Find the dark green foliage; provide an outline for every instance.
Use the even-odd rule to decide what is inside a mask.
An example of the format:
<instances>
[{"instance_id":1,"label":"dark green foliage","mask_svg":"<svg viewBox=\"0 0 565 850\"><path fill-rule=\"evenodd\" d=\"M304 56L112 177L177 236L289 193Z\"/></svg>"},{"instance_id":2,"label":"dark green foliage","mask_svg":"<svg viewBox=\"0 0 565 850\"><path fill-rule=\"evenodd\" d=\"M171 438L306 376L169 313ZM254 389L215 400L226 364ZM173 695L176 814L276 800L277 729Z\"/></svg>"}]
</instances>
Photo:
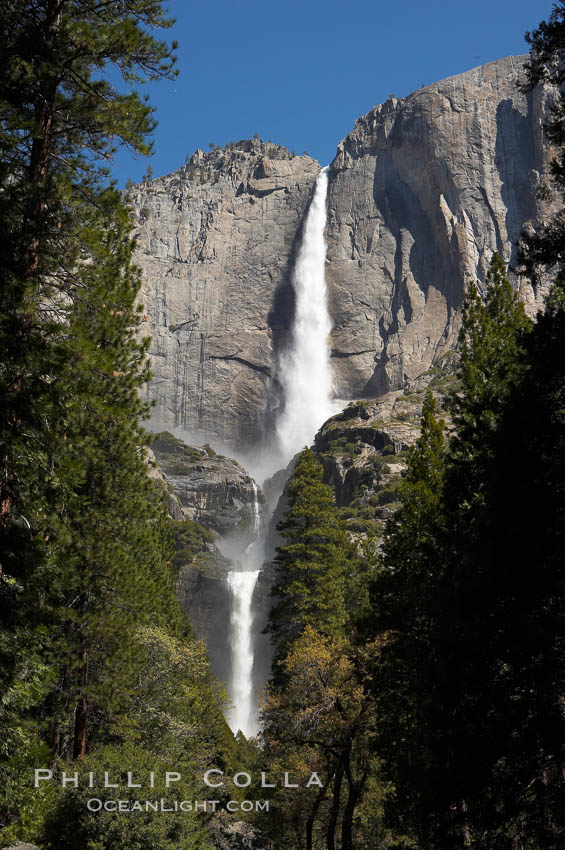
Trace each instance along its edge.
<instances>
[{"instance_id":1,"label":"dark green foliage","mask_svg":"<svg viewBox=\"0 0 565 850\"><path fill-rule=\"evenodd\" d=\"M322 482L323 470L310 449L304 449L299 456L291 479L288 486L289 508L278 529L286 543L279 548L276 560L277 578L273 591L276 601L270 616L270 629L276 639L281 657L287 647L303 630L307 623L325 635L336 635L342 631L347 620L346 605L346 578L350 569L352 551L335 509L332 488Z\"/></svg>"},{"instance_id":2,"label":"dark green foliage","mask_svg":"<svg viewBox=\"0 0 565 850\"><path fill-rule=\"evenodd\" d=\"M169 788L165 784L165 772L172 767L167 753L158 754L143 746L130 744L103 748L85 759L79 767L79 788L58 793L55 805L48 815L42 838L42 846L47 850L74 850L78 847L88 850L146 850L151 847L160 850L200 850L210 846L200 816L192 812L173 812L135 811L131 813L104 811L91 812L87 808L88 801L94 799L105 801L125 800L131 808L137 800L166 801L170 808L173 799L199 799L204 792L195 780L194 764L186 763L182 782ZM134 782L142 784L142 789L128 788L124 765L132 772ZM107 770L111 782L121 784L119 789L104 789L104 774ZM88 787L88 771L94 772L94 790ZM149 788L149 772L155 773L155 788Z\"/></svg>"},{"instance_id":3,"label":"dark green foliage","mask_svg":"<svg viewBox=\"0 0 565 850\"><path fill-rule=\"evenodd\" d=\"M168 432L160 432L152 440L152 447L157 457L167 462L167 472L172 475L180 475L192 468L193 464L206 458L206 456L212 457L216 454L208 446L201 449L186 445L180 440Z\"/></svg>"},{"instance_id":4,"label":"dark green foliage","mask_svg":"<svg viewBox=\"0 0 565 850\"><path fill-rule=\"evenodd\" d=\"M563 443L565 408L562 297L557 289L533 331L495 256L484 303L472 289L467 300L461 337L460 392L452 403L456 432L446 453L438 426L422 418L422 436L410 456L401 509L391 522L373 595L378 631L387 637L381 665L374 671L382 727L381 750L396 788L395 821L414 827L423 848L471 846L485 850L504 850L516 846L557 849L562 846L565 826L562 815L565 792L561 768L565 758L561 703L565 680L565 655L560 637L564 630L565 589L562 574L562 531L565 518Z\"/></svg>"},{"instance_id":5,"label":"dark green foliage","mask_svg":"<svg viewBox=\"0 0 565 850\"><path fill-rule=\"evenodd\" d=\"M173 533L173 542L174 552L172 564L176 574L185 566L192 563L199 556L206 552L208 545L214 542L214 534L196 521L188 519L181 521L170 521Z\"/></svg>"},{"instance_id":6,"label":"dark green foliage","mask_svg":"<svg viewBox=\"0 0 565 850\"><path fill-rule=\"evenodd\" d=\"M474 284L469 288L464 305L462 329L460 333L459 392L454 395L451 407L457 430L451 451L458 463L476 460L476 454L488 455L490 435L496 431L506 400L524 370L523 341L531 326L522 303L506 277L506 270L499 256L496 252L492 258L486 284L484 302Z\"/></svg>"},{"instance_id":7,"label":"dark green foliage","mask_svg":"<svg viewBox=\"0 0 565 850\"><path fill-rule=\"evenodd\" d=\"M104 68L117 67L129 85L142 77L150 79L171 74L172 50L154 39L147 27L169 26L158 1L97 3L41 1L4 3L0 9L3 75L0 84L0 101L3 119L0 135L0 282L3 296L0 317L1 366L0 371L0 561L5 578L16 573L28 580L46 557L45 539L59 519L62 505L67 505L67 493L83 475L79 462L60 451L76 396L76 368L92 368L83 351L77 367L77 346L67 331L71 306L85 295L88 283L81 280L93 252L101 263L112 247L96 243L96 231L110 224L110 236L128 231L127 217L114 196L102 188L107 174L104 165L118 142L147 153L146 135L152 128L151 107L134 92L120 93L100 73ZM131 250L127 240L123 243L121 259ZM5 579L1 591L11 598L15 586L8 592ZM136 281L125 284L135 290Z\"/></svg>"},{"instance_id":8,"label":"dark green foliage","mask_svg":"<svg viewBox=\"0 0 565 850\"><path fill-rule=\"evenodd\" d=\"M491 836L504 828L530 846L555 850L565 842L565 785L562 768L565 763L565 728L562 705L565 682L565 584L563 572L563 531L565 524L565 364L563 353L565 314L562 295L557 287L527 341L526 356L529 367L507 401L498 432L487 480L487 518L472 551L479 566L480 584L471 585L472 602L481 603L476 623L481 625L480 643L475 645L484 660L475 666L469 686L475 699L470 704L467 744L475 740L467 766L474 825ZM471 722L483 730L484 744L478 752ZM489 723L483 720L488 710Z\"/></svg>"},{"instance_id":9,"label":"dark green foliage","mask_svg":"<svg viewBox=\"0 0 565 850\"><path fill-rule=\"evenodd\" d=\"M527 374L530 325L521 305L506 278L499 257L493 256L484 302L473 286L467 296L460 339L459 391L451 404L456 431L447 448L429 396L424 406L421 437L410 455L400 510L391 521L373 597L380 631L388 633L382 668L375 674L383 717L383 747L397 792L396 817L415 828L423 847L460 846L484 833L490 835L484 847L506 847L492 837L497 834L508 836L515 825L502 804L505 773L510 788L512 769L507 770L517 728L512 725L512 699L502 684L501 672L513 649L506 633L500 590L512 587L511 575L500 585L502 549L493 560L492 470L500 445L501 425L510 400ZM514 794L528 786L517 783ZM498 654L505 645L506 658Z\"/></svg>"},{"instance_id":10,"label":"dark green foliage","mask_svg":"<svg viewBox=\"0 0 565 850\"><path fill-rule=\"evenodd\" d=\"M230 736L221 714L223 695L212 681L202 645L195 641L174 597L171 531L162 496L147 475L146 436L139 422L149 413L138 392L148 379L147 342L139 342L143 312L135 305L141 278L132 263L132 221L117 192L107 185L105 163L118 143L144 154L150 151L147 135L154 125L151 106L130 87L138 81L173 75L173 49L153 38L152 29L170 26L158 0L96 2L46 0L0 4L3 72L0 82L0 233L2 304L0 315L0 701L0 818L1 844L19 838L40 840L46 815L55 826L48 845L93 849L114 846L202 846L200 825L154 824L154 833L134 821L96 824L75 809L68 824L70 797L55 802L47 792L30 796L28 769L54 763L66 770L86 757L125 757L143 740L139 758L147 763L166 752L192 771L197 759L228 758ZM118 71L124 83L119 90L110 81ZM117 748L100 753L102 742Z\"/></svg>"},{"instance_id":11,"label":"dark green foliage","mask_svg":"<svg viewBox=\"0 0 565 850\"><path fill-rule=\"evenodd\" d=\"M369 626L369 634L382 633L386 638L380 663L375 672L374 686L377 694L380 733L379 752L386 757L390 778L396 786L397 824L410 823L411 816L417 821L426 808L428 794L433 789L427 786L430 753L435 732L431 715L433 707L435 603L433 597L441 575L440 511L447 445L442 422L437 420L435 400L429 393L425 398L421 420L421 435L409 453L407 471L400 490L401 507L387 525L380 566L371 589L373 612Z\"/></svg>"}]
</instances>

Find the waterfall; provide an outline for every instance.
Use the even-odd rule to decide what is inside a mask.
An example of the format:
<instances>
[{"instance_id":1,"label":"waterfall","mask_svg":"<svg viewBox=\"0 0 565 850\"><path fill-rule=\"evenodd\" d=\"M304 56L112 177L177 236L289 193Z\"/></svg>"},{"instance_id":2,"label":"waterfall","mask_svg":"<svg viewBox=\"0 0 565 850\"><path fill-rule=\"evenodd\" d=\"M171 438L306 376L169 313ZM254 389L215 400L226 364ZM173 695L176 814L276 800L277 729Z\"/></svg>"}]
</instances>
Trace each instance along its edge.
<instances>
[{"instance_id":1,"label":"waterfall","mask_svg":"<svg viewBox=\"0 0 565 850\"><path fill-rule=\"evenodd\" d=\"M256 710L252 703L253 684L252 679L254 652L252 638L253 613L252 608L253 594L263 559L263 546L259 537L261 529L261 518L257 484L253 481L252 519L254 540L247 545L243 553L246 569L229 572L227 578L231 601L229 632L229 642L231 657L231 680L230 687L233 709L229 722L232 729L236 734L239 729L248 737L257 733Z\"/></svg>"},{"instance_id":2,"label":"waterfall","mask_svg":"<svg viewBox=\"0 0 565 850\"><path fill-rule=\"evenodd\" d=\"M230 620L230 646L232 659L231 693L233 705L233 710L229 723L234 732L241 730L247 738L256 733L256 722L252 705L252 672L254 656L252 642L252 598L259 570L250 571L229 571L228 582L232 600Z\"/></svg>"},{"instance_id":3,"label":"waterfall","mask_svg":"<svg viewBox=\"0 0 565 850\"><path fill-rule=\"evenodd\" d=\"M305 221L302 239L292 276L292 283L295 293L295 314L289 349L279 358L278 375L284 393L285 405L276 425L276 432L280 453L276 459L280 467L286 467L294 455L312 441L318 429L334 412L332 401L332 376L328 340L331 324L327 306L325 274L326 245L324 236L328 179L327 169L319 173ZM240 729L247 737L257 733L258 728L252 681L254 654L252 631L253 621L252 599L258 576L264 560L264 540L261 534L261 520L257 487L253 481L253 540L242 553L245 564L243 570L228 572L231 606L229 641L232 663L230 691L234 708L229 722L234 733Z\"/></svg>"},{"instance_id":4,"label":"waterfall","mask_svg":"<svg viewBox=\"0 0 565 850\"><path fill-rule=\"evenodd\" d=\"M290 348L279 359L279 379L284 392L285 406L277 424L276 430L284 465L306 445L310 444L318 429L334 412L331 400L332 392L332 373L330 364L328 340L331 324L327 306L325 275L326 244L324 236L328 177L326 166L319 174L305 222L303 235L292 277L292 283L295 293L295 315Z\"/></svg>"},{"instance_id":5,"label":"waterfall","mask_svg":"<svg viewBox=\"0 0 565 850\"><path fill-rule=\"evenodd\" d=\"M253 516L253 532L256 539L258 537L261 529L261 521L259 504L258 495L258 489L255 481L252 481L253 493L254 493L252 506Z\"/></svg>"}]
</instances>

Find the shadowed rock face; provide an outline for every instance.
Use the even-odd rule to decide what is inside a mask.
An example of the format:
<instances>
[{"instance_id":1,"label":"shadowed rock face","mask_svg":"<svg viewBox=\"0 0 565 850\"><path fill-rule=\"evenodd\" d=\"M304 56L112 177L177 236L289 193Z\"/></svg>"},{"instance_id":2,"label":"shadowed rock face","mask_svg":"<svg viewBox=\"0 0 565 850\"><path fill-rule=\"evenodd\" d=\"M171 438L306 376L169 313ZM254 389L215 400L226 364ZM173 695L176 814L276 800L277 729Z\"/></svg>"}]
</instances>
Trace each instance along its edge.
<instances>
[{"instance_id":1,"label":"shadowed rock face","mask_svg":"<svg viewBox=\"0 0 565 850\"><path fill-rule=\"evenodd\" d=\"M523 226L534 225L541 215L535 187L544 180L550 152L543 147L542 126L552 92L541 88L525 96L517 88L524 57L508 57L427 87L403 99L392 98L363 116L340 145L330 168L327 233L327 282L334 327L331 340L337 395L342 398L371 397L402 387L439 360L456 340L463 293L468 280L484 281L492 252L497 249L507 263L515 260L515 243ZM284 148L252 139L206 154L198 150L186 167L166 177L132 188L129 193L137 216L138 262L144 272L143 299L154 375L147 392L156 402L155 420L159 427L205 432L240 450L255 444L269 431L272 407L277 403L276 354L287 343L294 308L290 278L303 219L320 166L308 157L292 157ZM540 296L524 281L515 281L531 311L535 311Z\"/></svg>"},{"instance_id":2,"label":"shadowed rock face","mask_svg":"<svg viewBox=\"0 0 565 850\"><path fill-rule=\"evenodd\" d=\"M542 122L551 92L539 89L526 96L517 89L524 57L509 57L437 83L400 100L392 98L358 120L353 131L344 139L332 164L328 206L328 281L335 324L331 340L340 394L344 397L374 396L402 386L435 363L455 342L465 287L470 280L484 281L494 249L511 265L516 259L516 243L524 226L535 221L539 213L535 190L547 167L547 152L543 151ZM524 283L523 296L533 309L537 295Z\"/></svg>"}]
</instances>

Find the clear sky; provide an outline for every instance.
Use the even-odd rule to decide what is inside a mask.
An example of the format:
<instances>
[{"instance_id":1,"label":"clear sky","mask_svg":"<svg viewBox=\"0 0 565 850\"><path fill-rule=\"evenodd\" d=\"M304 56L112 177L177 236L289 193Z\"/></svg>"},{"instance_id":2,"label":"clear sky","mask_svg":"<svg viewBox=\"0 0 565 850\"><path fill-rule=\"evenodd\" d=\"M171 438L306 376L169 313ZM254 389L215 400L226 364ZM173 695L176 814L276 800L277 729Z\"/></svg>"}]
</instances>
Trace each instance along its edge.
<instances>
[{"instance_id":1,"label":"clear sky","mask_svg":"<svg viewBox=\"0 0 565 850\"><path fill-rule=\"evenodd\" d=\"M241 0L169 0L167 4L177 22L170 36L179 42L179 78L146 87L157 110L158 125L151 164L156 177L176 170L198 147L208 151L210 142L221 144L259 135L301 153L305 150L323 164L332 161L338 142L352 129L355 119L390 95L405 96L412 90L503 56L528 52L523 34L548 17L552 7L552 0L476 0L472 3L441 0L386 0L349 0L310 0ZM149 160L120 153L112 173L122 187L128 177L136 181L145 173Z\"/></svg>"}]
</instances>

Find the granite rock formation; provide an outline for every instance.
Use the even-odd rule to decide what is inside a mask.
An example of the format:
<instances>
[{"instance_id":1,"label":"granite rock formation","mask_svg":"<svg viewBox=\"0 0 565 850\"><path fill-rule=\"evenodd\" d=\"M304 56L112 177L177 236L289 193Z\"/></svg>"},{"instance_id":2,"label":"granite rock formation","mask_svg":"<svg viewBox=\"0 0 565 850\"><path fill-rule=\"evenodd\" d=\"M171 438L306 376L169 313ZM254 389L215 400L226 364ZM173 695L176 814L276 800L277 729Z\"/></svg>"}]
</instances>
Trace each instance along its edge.
<instances>
[{"instance_id":1,"label":"granite rock formation","mask_svg":"<svg viewBox=\"0 0 565 850\"><path fill-rule=\"evenodd\" d=\"M543 214L535 188L544 181L549 155L543 139L543 122L553 92L540 88L526 95L517 88L524 57L508 57L434 84L403 98L392 97L359 119L351 133L340 143L329 173L327 279L333 326L331 345L338 398L374 397L402 387L435 363L455 344L464 289L470 279L484 281L490 256L495 249L511 264L515 259L515 243L523 226L534 226ZM268 432L271 408L277 403L277 355L287 341L293 313L293 294L290 277L303 219L320 165L308 157L295 157L276 145L252 139L206 153L197 151L187 165L175 173L131 188L128 192L137 217L138 260L144 275L145 326L152 337L151 355L154 378L146 392L156 401L155 420L159 427L206 434L240 450L257 444ZM540 293L515 278L531 311L539 304Z\"/></svg>"},{"instance_id":2,"label":"granite rock formation","mask_svg":"<svg viewBox=\"0 0 565 850\"><path fill-rule=\"evenodd\" d=\"M206 528L222 536L238 533L249 538L248 542L253 539L254 506L255 500L262 501L262 495L254 481L236 460L218 454L208 445L201 448L189 446L168 432L161 432L152 443L152 449L159 466L174 494L174 501L180 503L183 515L200 523ZM182 518L175 515L169 507L172 518Z\"/></svg>"},{"instance_id":3,"label":"granite rock formation","mask_svg":"<svg viewBox=\"0 0 565 850\"><path fill-rule=\"evenodd\" d=\"M517 89L525 57L507 57L428 86L402 99L391 98L358 120L352 132L341 142L331 168L327 223L328 257L327 276L335 324L331 341L339 391L344 398L371 397L401 387L431 366L454 345L459 326L459 314L467 282L484 281L494 249L512 266L516 259L516 243L523 228L533 225L541 213L536 191L547 170L548 154L543 145L543 124L552 90L539 88L527 95ZM525 282L516 281L530 310L535 310L540 296Z\"/></svg>"},{"instance_id":4,"label":"granite rock formation","mask_svg":"<svg viewBox=\"0 0 565 850\"><path fill-rule=\"evenodd\" d=\"M324 469L324 481L333 487L337 506L346 509L344 516L352 534L355 535L357 516L371 521L374 536L378 538L383 528L382 521L386 520L397 507L397 489L406 467L408 452L420 435L420 419L425 396L429 391L435 399L438 417L443 419L448 434L452 426L447 400L458 388L452 354L447 354L440 363L408 384L404 390L389 391L377 400L361 400L351 403L340 413L329 419L322 427L316 436L313 449Z\"/></svg>"},{"instance_id":5,"label":"granite rock formation","mask_svg":"<svg viewBox=\"0 0 565 850\"><path fill-rule=\"evenodd\" d=\"M197 150L186 167L168 176L135 187L128 192L137 216L138 263L143 271L142 301L145 306L146 326L152 337L151 355L154 378L147 392L156 401L155 420L159 426L221 437L226 443L240 447L255 443L262 429L278 339L286 333L291 320L293 304L289 278L301 224L320 165L309 157L294 157L278 145L252 140L207 153Z\"/></svg>"},{"instance_id":6,"label":"granite rock formation","mask_svg":"<svg viewBox=\"0 0 565 850\"><path fill-rule=\"evenodd\" d=\"M192 562L184 565L179 573L176 590L179 603L187 615L198 637L204 641L214 676L224 683L230 679L230 659L227 644L226 626L230 617L230 598L227 583L227 575L234 565L212 543L207 549Z\"/></svg>"}]
</instances>

